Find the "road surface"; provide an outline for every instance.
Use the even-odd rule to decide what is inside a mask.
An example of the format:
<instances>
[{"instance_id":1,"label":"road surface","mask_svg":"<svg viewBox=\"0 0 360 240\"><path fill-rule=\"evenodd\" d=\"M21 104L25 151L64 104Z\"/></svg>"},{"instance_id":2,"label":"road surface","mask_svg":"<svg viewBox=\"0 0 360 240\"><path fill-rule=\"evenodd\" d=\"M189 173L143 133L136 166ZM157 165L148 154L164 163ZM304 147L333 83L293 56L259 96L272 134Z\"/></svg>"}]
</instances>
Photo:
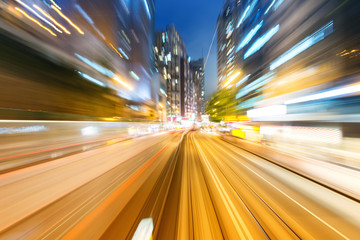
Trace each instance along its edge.
<instances>
[{"instance_id":1,"label":"road surface","mask_svg":"<svg viewBox=\"0 0 360 240\"><path fill-rule=\"evenodd\" d=\"M357 239L360 235L360 204L355 201L286 169L222 140L218 135L197 131L158 134L120 142L111 142L106 146L45 162L5 173L0 175L0 207L0 239L132 239L142 219L151 219L153 224L152 233L153 239Z\"/></svg>"}]
</instances>

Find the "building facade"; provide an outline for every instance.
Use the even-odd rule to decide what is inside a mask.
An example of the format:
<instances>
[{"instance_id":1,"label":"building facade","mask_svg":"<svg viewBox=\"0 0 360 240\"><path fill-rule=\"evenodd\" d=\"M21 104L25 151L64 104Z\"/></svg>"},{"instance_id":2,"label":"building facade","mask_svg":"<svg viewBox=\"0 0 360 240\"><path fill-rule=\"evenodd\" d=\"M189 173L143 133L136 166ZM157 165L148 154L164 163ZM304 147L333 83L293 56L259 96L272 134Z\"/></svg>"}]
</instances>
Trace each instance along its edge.
<instances>
[{"instance_id":1,"label":"building facade","mask_svg":"<svg viewBox=\"0 0 360 240\"><path fill-rule=\"evenodd\" d=\"M236 30L238 24L240 19L241 7L241 1L237 0L226 0L223 6L223 8L218 18L217 25L217 67L218 89L222 87L226 82L229 77L236 72L239 63L235 61L235 46L238 41L239 37Z\"/></svg>"},{"instance_id":2,"label":"building facade","mask_svg":"<svg viewBox=\"0 0 360 240\"><path fill-rule=\"evenodd\" d=\"M155 54L155 60L156 70L163 76L166 81L166 91L167 97L166 106L167 114L170 119L180 117L186 117L186 93L191 87L189 84L190 72L188 56L186 52L185 45L178 32L175 26L168 26L165 31L158 32L156 35L156 43L154 48Z\"/></svg>"},{"instance_id":3,"label":"building facade","mask_svg":"<svg viewBox=\"0 0 360 240\"><path fill-rule=\"evenodd\" d=\"M256 120L273 120L278 118L272 117L277 111L280 115L278 121L289 121L291 114L302 114L306 121L320 120L319 113L331 108L332 117L350 112L358 112L356 96L343 94L336 95L336 90L344 89L358 82L360 57L358 37L360 33L359 20L356 12L360 7L359 1L353 0L342 3L336 0L303 1L289 0L291 1L277 0L268 1L262 0L249 0L235 1L227 0L218 19L218 88L236 88L236 94L238 114L249 114ZM355 98L345 105L346 100L345 96ZM329 97L323 93L335 94ZM275 111L267 111L273 107Z\"/></svg>"},{"instance_id":4,"label":"building facade","mask_svg":"<svg viewBox=\"0 0 360 240\"><path fill-rule=\"evenodd\" d=\"M193 112L195 115L196 119L200 121L202 117L200 116L204 114L205 94L205 83L204 66L204 62L203 58L190 62L190 66L192 75L192 79L194 87L193 96Z\"/></svg>"},{"instance_id":5,"label":"building facade","mask_svg":"<svg viewBox=\"0 0 360 240\"><path fill-rule=\"evenodd\" d=\"M78 77L87 84L94 84L102 88L104 96L109 93L112 97L105 97L104 102L116 106L107 111L110 116L131 117L144 117L149 115L149 109L156 110L156 98L158 90L153 91L153 75L155 71L153 49L155 37L155 5L154 0L96 0L92 1L80 0L60 0L56 1L44 0L31 0L27 1L6 1L6 21L19 27L10 30L20 38L25 38L30 42L29 46L37 49L41 52L46 52L50 59L54 59L55 64L59 63L74 70ZM30 19L43 23L43 28ZM88 104L83 103L90 109Z\"/></svg>"}]
</instances>

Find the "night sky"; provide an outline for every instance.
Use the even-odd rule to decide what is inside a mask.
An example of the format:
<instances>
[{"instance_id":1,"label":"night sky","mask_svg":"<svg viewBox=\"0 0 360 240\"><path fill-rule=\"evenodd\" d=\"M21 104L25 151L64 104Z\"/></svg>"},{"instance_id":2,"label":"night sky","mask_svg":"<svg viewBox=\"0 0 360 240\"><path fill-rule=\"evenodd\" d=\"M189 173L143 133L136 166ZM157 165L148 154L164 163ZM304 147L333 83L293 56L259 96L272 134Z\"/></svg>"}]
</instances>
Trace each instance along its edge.
<instances>
[{"instance_id":1,"label":"night sky","mask_svg":"<svg viewBox=\"0 0 360 240\"><path fill-rule=\"evenodd\" d=\"M155 0L156 8L156 30L165 30L165 27L170 24L174 24L182 37L185 43L188 55L195 59L199 58L203 56L205 60L217 22L217 18L224 0ZM216 37L215 39L205 71L205 91L206 101L209 97L216 89L217 80L216 45Z\"/></svg>"}]
</instances>

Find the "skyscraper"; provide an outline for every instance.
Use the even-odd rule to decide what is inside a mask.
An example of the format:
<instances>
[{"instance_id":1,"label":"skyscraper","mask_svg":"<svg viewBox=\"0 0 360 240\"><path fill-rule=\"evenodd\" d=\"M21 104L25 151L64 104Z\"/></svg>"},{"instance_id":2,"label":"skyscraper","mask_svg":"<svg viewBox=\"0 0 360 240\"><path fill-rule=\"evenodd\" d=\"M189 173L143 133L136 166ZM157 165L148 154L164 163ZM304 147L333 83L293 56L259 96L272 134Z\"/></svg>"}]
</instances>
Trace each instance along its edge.
<instances>
[{"instance_id":1,"label":"skyscraper","mask_svg":"<svg viewBox=\"0 0 360 240\"><path fill-rule=\"evenodd\" d=\"M204 96L205 92L205 86L204 82L205 80L205 76L203 70L204 66L204 62L203 58L190 62L190 66L192 75L192 77L194 84L194 90L193 95L194 93L193 106L194 112L197 119L200 120L201 116L204 112L204 104L205 100Z\"/></svg>"},{"instance_id":2,"label":"skyscraper","mask_svg":"<svg viewBox=\"0 0 360 240\"><path fill-rule=\"evenodd\" d=\"M236 70L237 66L234 60L235 56L235 46L237 42L239 37L236 33L236 29L239 24L240 18L241 9L240 7L241 1L237 0L226 0L223 6L223 8L218 18L217 27L217 63L218 69L217 73L218 81L218 89L223 86L226 81Z\"/></svg>"},{"instance_id":3,"label":"skyscraper","mask_svg":"<svg viewBox=\"0 0 360 240\"><path fill-rule=\"evenodd\" d=\"M359 1L351 0L341 3L336 0L302 1L290 0L286 1L282 0L263 1L259 0L243 0L239 1L227 0L218 19L218 88L232 88L236 93L237 114L245 114L252 109L260 109L258 113L270 106L282 111L285 110L293 114L306 114L306 121L319 120L318 112L331 107L333 113L343 114L347 112L344 107L334 107L334 105L342 106L345 95L341 94L332 96L333 105L328 102L321 102L320 99L329 99L325 93L336 94L338 89L345 89L351 83L355 83L359 70L358 66L359 62L359 42L357 38L360 26L356 10L359 6ZM260 118L257 114L250 114L258 119L274 119L272 118ZM290 121L283 115L279 121ZM347 103L349 110L351 104ZM288 113L287 117L292 119Z\"/></svg>"},{"instance_id":4,"label":"skyscraper","mask_svg":"<svg viewBox=\"0 0 360 240\"><path fill-rule=\"evenodd\" d=\"M189 79L190 74L188 57L186 52L185 45L178 32L175 26L168 26L165 31L158 32L156 35L156 46L155 44L156 65L157 71L163 75L166 80L166 85L167 103L166 107L169 118L184 117L186 112L185 109L186 87L189 87L187 82Z\"/></svg>"}]
</instances>

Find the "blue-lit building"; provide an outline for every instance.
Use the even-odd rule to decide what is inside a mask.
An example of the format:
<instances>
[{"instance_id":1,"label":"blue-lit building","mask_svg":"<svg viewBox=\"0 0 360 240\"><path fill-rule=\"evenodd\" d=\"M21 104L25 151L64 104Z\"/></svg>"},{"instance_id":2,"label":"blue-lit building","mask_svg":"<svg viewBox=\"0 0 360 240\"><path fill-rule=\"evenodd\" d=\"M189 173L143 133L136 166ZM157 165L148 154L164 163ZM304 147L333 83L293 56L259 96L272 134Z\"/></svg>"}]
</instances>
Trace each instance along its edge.
<instances>
[{"instance_id":1,"label":"blue-lit building","mask_svg":"<svg viewBox=\"0 0 360 240\"><path fill-rule=\"evenodd\" d=\"M202 57L201 59L195 60L191 60L190 64L190 68L192 76L193 89L192 98L193 103L192 104L192 111L195 115L198 120L201 120L201 115L203 115L205 110L204 111L205 95L205 85L204 64L204 60Z\"/></svg>"},{"instance_id":2,"label":"blue-lit building","mask_svg":"<svg viewBox=\"0 0 360 240\"><path fill-rule=\"evenodd\" d=\"M155 36L155 5L154 0L124 0L116 1L112 0L90 1L81 0L77 3L83 10L94 22L90 28L93 34L97 34L100 39L102 38L111 50L117 53L121 58L120 60L125 67L127 72L123 73L123 78L127 79L130 84L136 88L135 94L130 94L129 99L137 101L151 101L154 95L151 91L151 82L153 78L154 68L154 57L153 48Z\"/></svg>"},{"instance_id":3,"label":"blue-lit building","mask_svg":"<svg viewBox=\"0 0 360 240\"><path fill-rule=\"evenodd\" d=\"M217 67L218 89L222 87L228 77L235 72L237 63L238 62L234 61L235 55L235 46L238 41L238 35L235 31L237 22L239 21L239 18L241 9L239 0L225 0L222 11L218 17L217 28Z\"/></svg>"},{"instance_id":4,"label":"blue-lit building","mask_svg":"<svg viewBox=\"0 0 360 240\"><path fill-rule=\"evenodd\" d=\"M161 89L165 90L167 98L166 103L166 108L169 121L188 120L201 119L201 115L204 111L204 86L203 59L191 60L186 51L185 45L178 31L174 25L169 25L165 31L159 31L156 35L156 43L154 49L156 70L166 81L166 86L161 85Z\"/></svg>"},{"instance_id":5,"label":"blue-lit building","mask_svg":"<svg viewBox=\"0 0 360 240\"><path fill-rule=\"evenodd\" d=\"M172 25L167 27L165 31L161 31L156 34L156 43L154 49L156 57L156 67L158 72L163 75L166 80L166 86L167 102L166 107L168 116L171 120L187 116L187 109L186 105L187 99L187 93L190 88L189 82L190 78L189 58L186 51L185 45L180 35L175 26Z\"/></svg>"},{"instance_id":6,"label":"blue-lit building","mask_svg":"<svg viewBox=\"0 0 360 240\"><path fill-rule=\"evenodd\" d=\"M225 4L223 10L218 19L218 68L219 88L229 87L237 89L238 113L251 115L254 120L261 121L326 121L340 121L341 116L357 109L357 101L353 101L344 108L345 98L357 96L360 92L354 88L350 91L350 87L359 82L359 47L360 21L358 17L359 2L354 0L350 1L326 0L315 1L307 0L302 1L290 0L252 0L232 1L228 0ZM280 109L279 113L269 111L269 109ZM331 117L328 113L331 108Z\"/></svg>"}]
</instances>

